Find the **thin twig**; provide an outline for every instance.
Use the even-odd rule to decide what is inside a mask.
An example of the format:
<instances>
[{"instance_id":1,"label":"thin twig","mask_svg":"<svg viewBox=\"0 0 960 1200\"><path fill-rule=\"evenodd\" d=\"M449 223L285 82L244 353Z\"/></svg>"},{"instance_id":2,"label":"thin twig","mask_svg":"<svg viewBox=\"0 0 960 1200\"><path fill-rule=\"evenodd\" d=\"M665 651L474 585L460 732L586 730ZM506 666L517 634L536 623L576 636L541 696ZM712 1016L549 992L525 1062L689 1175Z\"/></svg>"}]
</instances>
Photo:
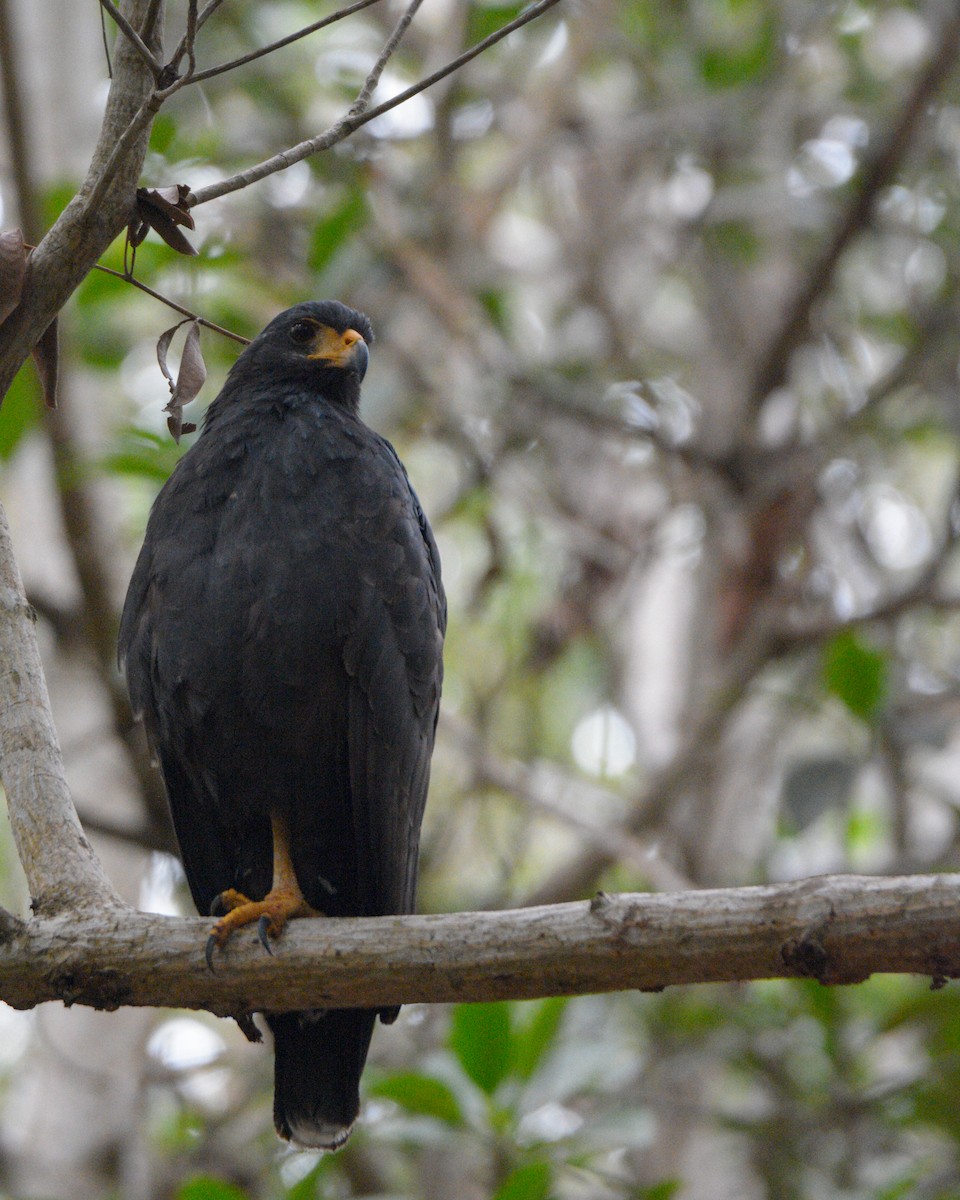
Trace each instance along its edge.
<instances>
[{"instance_id":1,"label":"thin twig","mask_svg":"<svg viewBox=\"0 0 960 1200\"><path fill-rule=\"evenodd\" d=\"M98 263L91 268L128 283L187 318L197 322L202 326L244 345L249 345L251 340L225 328L195 313L151 288L128 272L121 272ZM35 250L34 246L24 242L25 250Z\"/></svg>"},{"instance_id":2,"label":"thin twig","mask_svg":"<svg viewBox=\"0 0 960 1200\"><path fill-rule=\"evenodd\" d=\"M220 6L223 0L209 0L209 2L200 12L197 22L197 26L198 32L203 26L207 20Z\"/></svg>"},{"instance_id":3,"label":"thin twig","mask_svg":"<svg viewBox=\"0 0 960 1200\"><path fill-rule=\"evenodd\" d=\"M517 17L441 67L430 75L386 101L359 114L348 114L315 138L304 141L233 176L192 193L187 198L187 204L192 207L237 191L343 141L357 129L398 106L450 75L511 33L537 18L557 4L560 0L538 0Z\"/></svg>"},{"instance_id":4,"label":"thin twig","mask_svg":"<svg viewBox=\"0 0 960 1200\"><path fill-rule=\"evenodd\" d=\"M197 0L189 0L186 27L184 38L188 63L187 77L192 77L196 67L195 52L195 41L197 33Z\"/></svg>"},{"instance_id":5,"label":"thin twig","mask_svg":"<svg viewBox=\"0 0 960 1200\"><path fill-rule=\"evenodd\" d=\"M198 83L230 71L269 54L368 7L381 0L355 0L357 1L318 21L268 45L225 63L195 73L191 78L190 83ZM211 4L198 17L198 28L202 25L209 10L219 4L222 0L211 0Z\"/></svg>"},{"instance_id":6,"label":"thin twig","mask_svg":"<svg viewBox=\"0 0 960 1200\"><path fill-rule=\"evenodd\" d=\"M138 52L144 61L152 71L154 78L158 78L163 70L163 66L129 22L112 2L112 0L100 0L101 8L107 12Z\"/></svg>"},{"instance_id":7,"label":"thin twig","mask_svg":"<svg viewBox=\"0 0 960 1200\"><path fill-rule=\"evenodd\" d=\"M245 337L218 325L159 293L131 275L123 273L96 263L93 268L131 284L138 289L182 315L186 318L197 322L202 326L244 345L249 345L251 339Z\"/></svg>"},{"instance_id":8,"label":"thin twig","mask_svg":"<svg viewBox=\"0 0 960 1200\"><path fill-rule=\"evenodd\" d=\"M412 0L384 45L380 55L368 75L350 111L351 115L362 113L369 107L370 101L388 61L396 50L405 33L423 0Z\"/></svg>"},{"instance_id":9,"label":"thin twig","mask_svg":"<svg viewBox=\"0 0 960 1200\"><path fill-rule=\"evenodd\" d=\"M113 80L113 71L109 43L107 35L105 13L101 5L100 12L101 33L106 64L107 68L108 78Z\"/></svg>"}]
</instances>

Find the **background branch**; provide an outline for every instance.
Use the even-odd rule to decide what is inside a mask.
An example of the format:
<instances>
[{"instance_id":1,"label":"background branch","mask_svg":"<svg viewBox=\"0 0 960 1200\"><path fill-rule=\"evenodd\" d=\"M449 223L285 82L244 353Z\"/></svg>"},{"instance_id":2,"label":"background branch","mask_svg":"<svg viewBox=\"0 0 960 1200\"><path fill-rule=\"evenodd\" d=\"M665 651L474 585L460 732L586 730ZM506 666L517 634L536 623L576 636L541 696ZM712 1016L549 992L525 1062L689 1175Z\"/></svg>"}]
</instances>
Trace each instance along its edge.
<instances>
[{"instance_id":1,"label":"background branch","mask_svg":"<svg viewBox=\"0 0 960 1200\"><path fill-rule=\"evenodd\" d=\"M789 302L783 322L768 343L751 385L747 413L754 416L766 396L785 379L791 353L807 333L812 310L818 299L828 290L842 254L855 237L870 221L878 197L910 150L918 124L929 113L929 106L955 66L960 45L960 10L956 9L944 21L934 44L936 48L925 71L920 75L887 135L864 168L850 203L842 214L830 239L809 271L793 299Z\"/></svg>"}]
</instances>

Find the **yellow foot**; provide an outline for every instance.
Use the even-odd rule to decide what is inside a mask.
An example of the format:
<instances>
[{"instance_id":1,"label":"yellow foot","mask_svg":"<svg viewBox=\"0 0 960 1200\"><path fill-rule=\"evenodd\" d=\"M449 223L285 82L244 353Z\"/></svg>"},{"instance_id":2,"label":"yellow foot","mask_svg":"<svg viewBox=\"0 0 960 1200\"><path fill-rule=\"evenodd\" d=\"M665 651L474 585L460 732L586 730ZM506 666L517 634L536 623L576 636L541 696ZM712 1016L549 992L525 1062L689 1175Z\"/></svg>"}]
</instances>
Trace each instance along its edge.
<instances>
[{"instance_id":1,"label":"yellow foot","mask_svg":"<svg viewBox=\"0 0 960 1200\"><path fill-rule=\"evenodd\" d=\"M208 967L213 971L213 954L216 947L223 947L237 928L257 922L259 939L268 953L273 954L267 938L279 938L288 920L295 917L319 917L324 915L312 908L304 899L298 888L273 888L263 900L253 901L233 889L228 889L217 898L217 908L225 914L214 924L207 941L205 955Z\"/></svg>"},{"instance_id":2,"label":"yellow foot","mask_svg":"<svg viewBox=\"0 0 960 1200\"><path fill-rule=\"evenodd\" d=\"M210 909L210 915L221 917L237 908L252 903L247 896L233 888L229 888L215 897Z\"/></svg>"}]
</instances>

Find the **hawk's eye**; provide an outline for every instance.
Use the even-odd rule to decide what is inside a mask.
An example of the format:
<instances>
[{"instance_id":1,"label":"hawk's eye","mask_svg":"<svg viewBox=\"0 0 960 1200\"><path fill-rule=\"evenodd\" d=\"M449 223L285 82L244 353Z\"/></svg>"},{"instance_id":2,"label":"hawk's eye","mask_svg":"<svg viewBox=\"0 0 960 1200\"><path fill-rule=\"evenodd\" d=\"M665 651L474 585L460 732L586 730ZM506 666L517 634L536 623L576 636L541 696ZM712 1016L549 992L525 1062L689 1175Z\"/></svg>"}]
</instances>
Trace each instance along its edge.
<instances>
[{"instance_id":1,"label":"hawk's eye","mask_svg":"<svg viewBox=\"0 0 960 1200\"><path fill-rule=\"evenodd\" d=\"M292 341L297 344L303 345L313 340L316 333L316 327L313 323L306 321L298 321L290 328L289 335Z\"/></svg>"}]
</instances>

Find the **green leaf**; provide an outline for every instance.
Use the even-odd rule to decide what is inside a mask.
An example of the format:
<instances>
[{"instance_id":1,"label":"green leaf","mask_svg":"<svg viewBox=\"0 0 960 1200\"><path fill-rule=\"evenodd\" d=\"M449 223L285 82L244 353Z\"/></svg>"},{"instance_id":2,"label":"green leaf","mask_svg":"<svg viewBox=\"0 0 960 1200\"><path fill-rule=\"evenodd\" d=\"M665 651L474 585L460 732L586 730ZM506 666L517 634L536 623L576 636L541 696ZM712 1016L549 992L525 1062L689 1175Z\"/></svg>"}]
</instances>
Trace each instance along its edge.
<instances>
[{"instance_id":1,"label":"green leaf","mask_svg":"<svg viewBox=\"0 0 960 1200\"><path fill-rule=\"evenodd\" d=\"M200 1175L186 1181L175 1195L175 1200L248 1200L247 1193L232 1183L210 1176Z\"/></svg>"},{"instance_id":2,"label":"green leaf","mask_svg":"<svg viewBox=\"0 0 960 1200\"><path fill-rule=\"evenodd\" d=\"M736 221L717 222L710 232L710 236L721 252L735 262L742 265L752 265L760 260L763 250L763 244L755 229L746 222Z\"/></svg>"},{"instance_id":3,"label":"green leaf","mask_svg":"<svg viewBox=\"0 0 960 1200\"><path fill-rule=\"evenodd\" d=\"M364 226L367 213L365 196L362 188L353 186L338 206L317 223L313 232L307 263L313 272L320 273L326 268L345 243Z\"/></svg>"},{"instance_id":4,"label":"green leaf","mask_svg":"<svg viewBox=\"0 0 960 1200\"><path fill-rule=\"evenodd\" d=\"M160 113L154 118L150 139L150 149L160 154L166 154L177 132L177 122L168 114Z\"/></svg>"},{"instance_id":5,"label":"green leaf","mask_svg":"<svg viewBox=\"0 0 960 1200\"><path fill-rule=\"evenodd\" d=\"M466 42L472 45L506 25L517 16L523 6L519 4L494 4L476 4L471 7L469 15Z\"/></svg>"},{"instance_id":6,"label":"green leaf","mask_svg":"<svg viewBox=\"0 0 960 1200\"><path fill-rule=\"evenodd\" d=\"M568 1002L569 997L551 997L535 1004L531 1003L523 1006L525 1010L533 1009L524 1024L513 1033L513 1073L524 1081L531 1077L554 1042Z\"/></svg>"},{"instance_id":7,"label":"green leaf","mask_svg":"<svg viewBox=\"0 0 960 1200\"><path fill-rule=\"evenodd\" d=\"M679 1191L680 1181L671 1179L662 1181L643 1189L637 1193L637 1200L670 1200Z\"/></svg>"},{"instance_id":8,"label":"green leaf","mask_svg":"<svg viewBox=\"0 0 960 1200\"><path fill-rule=\"evenodd\" d=\"M454 1127L463 1126L463 1115L455 1095L446 1083L433 1077L414 1072L401 1072L386 1077L367 1089L370 1094L392 1101L411 1113L432 1117Z\"/></svg>"},{"instance_id":9,"label":"green leaf","mask_svg":"<svg viewBox=\"0 0 960 1200\"><path fill-rule=\"evenodd\" d=\"M708 86L717 89L748 84L758 80L770 72L773 67L778 44L775 24L762 5L749 0L728 0L716 5L715 22L711 43L702 50L700 60L701 75Z\"/></svg>"},{"instance_id":10,"label":"green leaf","mask_svg":"<svg viewBox=\"0 0 960 1200\"><path fill-rule=\"evenodd\" d=\"M824 649L822 667L822 679L827 692L837 697L856 716L868 723L876 717L887 695L888 683L888 661L886 655L866 644L855 631L849 630L837 635Z\"/></svg>"},{"instance_id":11,"label":"green leaf","mask_svg":"<svg viewBox=\"0 0 960 1200\"><path fill-rule=\"evenodd\" d=\"M545 1200L549 1192L551 1180L551 1169L549 1164L541 1161L525 1164L515 1169L506 1179L494 1195L492 1200Z\"/></svg>"},{"instance_id":12,"label":"green leaf","mask_svg":"<svg viewBox=\"0 0 960 1200\"><path fill-rule=\"evenodd\" d=\"M18 372L0 408L0 460L4 461L10 458L24 435L38 423L41 411L34 369L31 365L25 367Z\"/></svg>"},{"instance_id":13,"label":"green leaf","mask_svg":"<svg viewBox=\"0 0 960 1200\"><path fill-rule=\"evenodd\" d=\"M99 461L101 469L111 474L145 478L160 483L165 482L175 466L183 451L168 436L131 428L121 434L115 447Z\"/></svg>"},{"instance_id":14,"label":"green leaf","mask_svg":"<svg viewBox=\"0 0 960 1200\"><path fill-rule=\"evenodd\" d=\"M454 1008L449 1041L450 1046L468 1077L490 1096L509 1072L512 1056L512 1044L509 1008L505 1002L491 1003L461 1004Z\"/></svg>"}]
</instances>

